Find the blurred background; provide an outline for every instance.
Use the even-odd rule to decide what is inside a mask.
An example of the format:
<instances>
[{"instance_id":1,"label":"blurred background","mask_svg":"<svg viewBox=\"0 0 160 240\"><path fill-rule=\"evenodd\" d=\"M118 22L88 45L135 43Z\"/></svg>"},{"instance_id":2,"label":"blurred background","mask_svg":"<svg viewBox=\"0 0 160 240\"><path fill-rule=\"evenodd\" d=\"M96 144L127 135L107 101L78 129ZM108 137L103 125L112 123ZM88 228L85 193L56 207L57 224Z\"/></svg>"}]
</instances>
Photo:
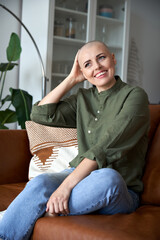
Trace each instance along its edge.
<instances>
[{"instance_id":1,"label":"blurred background","mask_svg":"<svg viewBox=\"0 0 160 240\"><path fill-rule=\"evenodd\" d=\"M5 84L3 94L6 95L10 87L17 88L21 88L29 92L33 97L33 103L41 99L43 94L47 93L66 77L71 68L74 57L78 49L86 42L94 39L104 41L115 54L117 59L116 74L120 75L123 81L127 82L133 85L138 85L145 89L149 97L150 103L160 103L160 49L159 45L160 41L160 1L158 0L98 0L77 0L73 1L69 0L13 0L0 0L0 4L4 5L12 11L19 17L29 30L36 41L42 57L45 69L45 74L49 80L46 83L46 93L42 93L42 75L40 63L36 50L29 36L16 19L7 12L0 6L0 62L6 62L6 51L11 33L14 32L20 36L22 51L18 66L8 73ZM86 81L82 87L89 87ZM72 93L78 89L73 89Z\"/></svg>"}]
</instances>

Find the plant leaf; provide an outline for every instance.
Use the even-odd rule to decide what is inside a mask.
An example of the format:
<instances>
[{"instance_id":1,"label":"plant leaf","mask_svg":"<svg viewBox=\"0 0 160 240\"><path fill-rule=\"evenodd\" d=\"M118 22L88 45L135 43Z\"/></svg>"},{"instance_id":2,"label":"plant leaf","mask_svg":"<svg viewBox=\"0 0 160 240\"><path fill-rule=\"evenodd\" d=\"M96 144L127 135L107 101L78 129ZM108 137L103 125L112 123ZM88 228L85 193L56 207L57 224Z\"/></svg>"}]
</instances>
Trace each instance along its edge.
<instances>
[{"instance_id":1,"label":"plant leaf","mask_svg":"<svg viewBox=\"0 0 160 240\"><path fill-rule=\"evenodd\" d=\"M0 111L0 121L1 125L3 125L7 123L12 123L17 121L17 119L16 112L9 109L7 109L3 111Z\"/></svg>"},{"instance_id":2,"label":"plant leaf","mask_svg":"<svg viewBox=\"0 0 160 240\"><path fill-rule=\"evenodd\" d=\"M7 101L11 101L11 95L7 95L3 100L2 98L2 105Z\"/></svg>"},{"instance_id":3,"label":"plant leaf","mask_svg":"<svg viewBox=\"0 0 160 240\"><path fill-rule=\"evenodd\" d=\"M16 33L12 33L10 39L9 44L7 48L7 58L9 62L13 61L17 61L20 57L20 54L22 50L20 44L20 40L17 34Z\"/></svg>"},{"instance_id":4,"label":"plant leaf","mask_svg":"<svg viewBox=\"0 0 160 240\"><path fill-rule=\"evenodd\" d=\"M16 111L18 122L22 129L25 129L25 121L30 120L30 115L32 107L32 97L29 93L25 91L20 89L16 89L10 88L10 90L12 97L12 103L16 110Z\"/></svg>"},{"instance_id":5,"label":"plant leaf","mask_svg":"<svg viewBox=\"0 0 160 240\"><path fill-rule=\"evenodd\" d=\"M16 63L1 63L0 66L0 70L1 72L5 72L7 70L8 71L13 69L15 65L19 65Z\"/></svg>"}]
</instances>

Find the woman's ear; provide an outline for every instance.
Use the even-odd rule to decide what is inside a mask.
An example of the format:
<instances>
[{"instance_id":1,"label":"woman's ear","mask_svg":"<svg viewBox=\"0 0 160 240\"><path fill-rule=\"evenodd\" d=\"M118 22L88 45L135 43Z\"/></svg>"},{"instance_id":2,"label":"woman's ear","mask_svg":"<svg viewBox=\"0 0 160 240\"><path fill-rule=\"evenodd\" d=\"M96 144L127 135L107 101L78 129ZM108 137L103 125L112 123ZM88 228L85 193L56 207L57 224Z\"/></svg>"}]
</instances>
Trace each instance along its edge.
<instances>
[{"instance_id":1,"label":"woman's ear","mask_svg":"<svg viewBox=\"0 0 160 240\"><path fill-rule=\"evenodd\" d=\"M112 53L112 58L115 65L117 64L117 61L115 57L114 53Z\"/></svg>"}]
</instances>

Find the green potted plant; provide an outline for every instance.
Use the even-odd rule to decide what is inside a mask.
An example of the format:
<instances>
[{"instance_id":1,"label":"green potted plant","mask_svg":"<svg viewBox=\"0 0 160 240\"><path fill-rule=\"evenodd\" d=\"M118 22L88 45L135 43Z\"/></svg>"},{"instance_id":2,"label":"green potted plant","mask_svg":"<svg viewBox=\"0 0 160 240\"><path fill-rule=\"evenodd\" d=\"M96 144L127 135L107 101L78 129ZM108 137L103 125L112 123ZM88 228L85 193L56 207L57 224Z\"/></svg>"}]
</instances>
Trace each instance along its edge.
<instances>
[{"instance_id":1,"label":"green potted plant","mask_svg":"<svg viewBox=\"0 0 160 240\"><path fill-rule=\"evenodd\" d=\"M2 100L2 96L6 77L7 72L12 70L16 65L18 65L19 64L15 63L20 57L20 56L22 49L20 44L20 40L17 34L15 33L11 33L9 44L6 50L6 53L8 62L6 63L1 63L0 66L0 119L0 129L7 129L9 128L4 125L6 124L16 122L18 121L18 123L21 127L23 130L25 127L25 122L26 120L30 120L30 114L32 106L32 96L27 92L21 89L15 89L11 88L9 89L10 93L10 95L8 95L4 98ZM10 109L11 107L12 105L12 109ZM11 110L14 109L16 110Z\"/></svg>"}]
</instances>

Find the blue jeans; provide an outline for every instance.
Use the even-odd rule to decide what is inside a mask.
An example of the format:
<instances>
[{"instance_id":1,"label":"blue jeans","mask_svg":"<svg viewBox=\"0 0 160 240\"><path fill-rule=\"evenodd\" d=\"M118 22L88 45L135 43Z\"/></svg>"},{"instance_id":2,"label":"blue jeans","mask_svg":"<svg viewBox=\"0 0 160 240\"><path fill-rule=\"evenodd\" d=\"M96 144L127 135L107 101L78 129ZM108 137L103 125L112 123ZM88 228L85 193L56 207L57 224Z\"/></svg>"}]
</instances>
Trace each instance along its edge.
<instances>
[{"instance_id":1,"label":"blue jeans","mask_svg":"<svg viewBox=\"0 0 160 240\"><path fill-rule=\"evenodd\" d=\"M120 174L115 170L107 168L97 170L93 171L90 175L85 178L74 187L70 195L69 204L70 215L77 215L93 213L98 214L105 214L128 213L135 211L139 204L139 195L127 188L126 184ZM70 173L75 169L71 168L60 173L46 174L41 174L28 182L25 188L9 206L0 223L0 238L7 240L16 240L29 239L32 233L36 220L44 215L46 208L46 204L50 196Z\"/></svg>"}]
</instances>

